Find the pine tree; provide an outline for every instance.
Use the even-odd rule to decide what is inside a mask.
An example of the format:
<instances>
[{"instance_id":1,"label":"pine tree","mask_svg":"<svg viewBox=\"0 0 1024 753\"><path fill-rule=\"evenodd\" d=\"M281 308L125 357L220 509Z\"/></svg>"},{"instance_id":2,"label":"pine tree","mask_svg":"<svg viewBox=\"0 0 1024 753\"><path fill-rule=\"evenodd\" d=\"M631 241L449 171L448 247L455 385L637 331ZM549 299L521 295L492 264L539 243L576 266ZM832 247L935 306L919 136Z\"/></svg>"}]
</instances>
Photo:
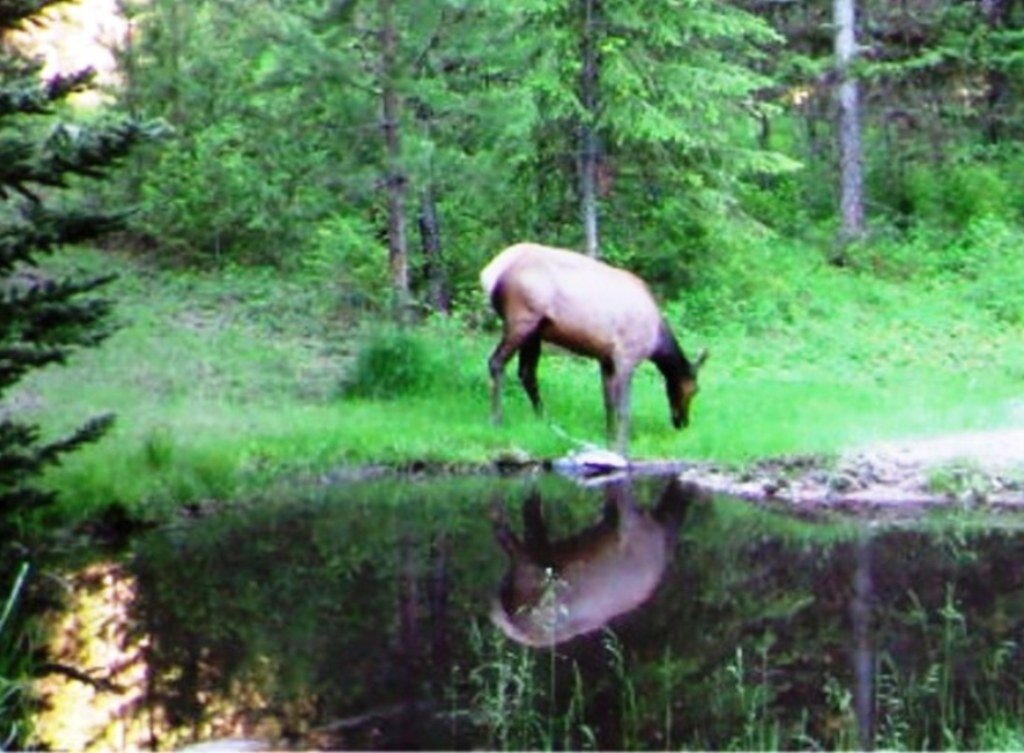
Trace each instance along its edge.
<instances>
[{"instance_id":1,"label":"pine tree","mask_svg":"<svg viewBox=\"0 0 1024 753\"><path fill-rule=\"evenodd\" d=\"M119 226L126 213L103 211L77 206L65 198L77 177L99 179L152 129L130 120L90 127L62 122L55 113L70 95L88 88L93 77L91 69L41 80L38 63L26 59L9 42L9 32L41 22L41 13L56 0L0 0L0 32L4 37L0 55L0 532L10 531L24 512L52 502L52 494L38 487L38 474L68 453L99 438L112 425L112 415L93 417L67 437L45 441L38 426L20 418L8 399L11 389L29 373L52 364L64 363L75 350L95 346L109 334L111 302L94 294L112 279L110 275L80 279L55 279L39 266L42 259L62 245L88 242Z\"/></svg>"}]
</instances>

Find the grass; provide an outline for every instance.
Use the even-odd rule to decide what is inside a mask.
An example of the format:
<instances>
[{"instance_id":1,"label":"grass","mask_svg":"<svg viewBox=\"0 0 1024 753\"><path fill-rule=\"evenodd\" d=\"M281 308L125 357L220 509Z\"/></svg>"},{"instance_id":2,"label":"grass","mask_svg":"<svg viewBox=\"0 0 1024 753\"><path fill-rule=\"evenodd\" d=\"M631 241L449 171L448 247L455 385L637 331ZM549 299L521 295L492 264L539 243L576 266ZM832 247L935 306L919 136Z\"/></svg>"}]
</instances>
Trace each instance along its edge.
<instances>
[{"instance_id":1,"label":"grass","mask_svg":"<svg viewBox=\"0 0 1024 753\"><path fill-rule=\"evenodd\" d=\"M65 433L89 416L111 410L119 416L113 432L101 442L74 454L47 479L61 494L64 516L77 517L114 502L152 513L187 502L237 497L283 474L319 473L344 465L375 463L478 464L512 451L539 457L557 457L584 442L602 444L604 420L597 367L589 361L547 351L539 371L548 418L535 419L510 367L505 385L506 424L495 428L488 419L486 360L497 339L496 328L485 332L439 320L405 333L363 324L339 306L343 292L309 276L289 277L258 269L230 269L211 274L151 268L138 260L75 249L56 258L57 269L116 270L121 276L111 289L123 327L100 348L79 353L68 366L46 370L23 382L10 400L55 436ZM1024 370L1022 326L993 316L953 282L908 282L828 267L801 249L776 250L746 275L763 274L765 294L723 283L716 303L705 290L666 307L671 320L696 323L678 330L685 349L710 348L689 430L671 430L660 377L651 365L642 365L634 380L631 454L636 457L710 459L731 464L790 452L828 454L881 438L1000 426L1020 419L1019 386Z\"/></svg>"},{"instance_id":2,"label":"grass","mask_svg":"<svg viewBox=\"0 0 1024 753\"><path fill-rule=\"evenodd\" d=\"M794 669L771 655L771 634L748 636L749 656L742 645L708 677L694 678L694 666L675 661L667 650L650 679L627 670L630 656L610 629L601 640L607 668L603 679L583 679L576 660L562 657L563 669L558 674L549 654L515 645L493 632L474 632L473 650L479 660L469 677L470 708L462 713L487 735L487 747L498 750L599 749L597 733L609 716L617 719L618 742L612 744L623 749L816 750L846 750L860 748L857 719L850 690L837 677L826 671L821 695L797 717L784 713L788 702L778 697L800 683L786 677ZM1024 734L1019 717L1024 686L1010 664L1020 660L1016 641L985 648L973 636L950 588L945 604L934 613L921 609L918 615L923 666L904 667L883 649L875 655L871 704L874 746L881 750L1019 750ZM700 718L673 717L673 711L694 691L706 699ZM965 666L964 655L978 661L977 666ZM562 704L552 702L561 689ZM609 694L603 684L610 683L615 690Z\"/></svg>"},{"instance_id":3,"label":"grass","mask_svg":"<svg viewBox=\"0 0 1024 753\"><path fill-rule=\"evenodd\" d=\"M0 749L6 750L20 747L27 737L24 708L27 704L23 696L25 684L23 678L27 676L31 660L19 644L22 638L20 632L23 626L13 619L16 607L28 575L29 565L23 562L19 567L12 586L0 610Z\"/></svg>"}]
</instances>

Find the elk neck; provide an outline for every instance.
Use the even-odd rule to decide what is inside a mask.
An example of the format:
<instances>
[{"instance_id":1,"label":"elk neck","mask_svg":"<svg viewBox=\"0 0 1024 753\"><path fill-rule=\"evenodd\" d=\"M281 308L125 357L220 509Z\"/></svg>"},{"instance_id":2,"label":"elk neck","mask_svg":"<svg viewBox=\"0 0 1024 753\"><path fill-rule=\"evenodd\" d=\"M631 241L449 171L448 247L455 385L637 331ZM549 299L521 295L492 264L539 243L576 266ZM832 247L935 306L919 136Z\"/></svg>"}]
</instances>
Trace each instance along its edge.
<instances>
[{"instance_id":1,"label":"elk neck","mask_svg":"<svg viewBox=\"0 0 1024 753\"><path fill-rule=\"evenodd\" d=\"M658 338L650 359L658 368L667 382L677 382L682 379L696 379L696 374L693 365L685 356L674 335L666 322L662 320L659 330Z\"/></svg>"}]
</instances>

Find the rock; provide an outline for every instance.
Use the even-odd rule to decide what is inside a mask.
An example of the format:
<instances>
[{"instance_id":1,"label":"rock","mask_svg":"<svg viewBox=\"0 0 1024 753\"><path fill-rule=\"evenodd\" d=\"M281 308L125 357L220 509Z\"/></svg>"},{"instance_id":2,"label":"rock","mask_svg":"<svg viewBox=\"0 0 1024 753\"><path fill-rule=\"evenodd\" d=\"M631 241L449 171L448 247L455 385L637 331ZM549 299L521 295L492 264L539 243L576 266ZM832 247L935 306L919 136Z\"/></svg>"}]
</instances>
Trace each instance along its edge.
<instances>
[{"instance_id":1,"label":"rock","mask_svg":"<svg viewBox=\"0 0 1024 753\"><path fill-rule=\"evenodd\" d=\"M586 477L602 475L628 470L630 466L628 459L621 455L612 451L599 448L588 448L555 460L552 465L554 470L565 475L577 477Z\"/></svg>"},{"instance_id":2,"label":"rock","mask_svg":"<svg viewBox=\"0 0 1024 753\"><path fill-rule=\"evenodd\" d=\"M269 744L260 740L241 738L222 738L188 745L178 749L179 753L232 753L254 751L264 751L272 749Z\"/></svg>"},{"instance_id":3,"label":"rock","mask_svg":"<svg viewBox=\"0 0 1024 753\"><path fill-rule=\"evenodd\" d=\"M493 461L494 465L500 470L517 470L534 465L538 462L528 452L518 447L513 447L498 454Z\"/></svg>"}]
</instances>

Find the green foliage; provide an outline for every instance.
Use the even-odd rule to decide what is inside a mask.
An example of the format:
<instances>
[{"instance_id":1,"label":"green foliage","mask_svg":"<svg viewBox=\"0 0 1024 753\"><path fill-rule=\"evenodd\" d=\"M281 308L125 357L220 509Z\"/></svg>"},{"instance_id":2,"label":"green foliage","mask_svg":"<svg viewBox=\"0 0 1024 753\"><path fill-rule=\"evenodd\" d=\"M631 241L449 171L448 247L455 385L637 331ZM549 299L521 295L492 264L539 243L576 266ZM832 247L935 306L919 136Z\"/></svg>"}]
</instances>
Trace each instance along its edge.
<instances>
[{"instance_id":1,"label":"green foliage","mask_svg":"<svg viewBox=\"0 0 1024 753\"><path fill-rule=\"evenodd\" d=\"M88 70L44 81L39 78L40 65L23 60L13 45L5 45L0 66L9 73L0 89L0 198L4 202L0 217L0 397L6 402L13 387L31 373L51 364L63 364L71 354L99 343L109 334L110 302L92 295L113 279L108 275L55 277L39 266L44 256L63 244L91 240L118 226L124 216L92 207L83 201L60 200L59 189L66 188L78 177L101 178L152 130L135 121L97 122L88 126L57 121L53 114L69 95L87 88L93 75ZM67 454L100 438L111 425L111 416L96 417L59 440L45 441L39 427L23 419L9 402L0 405L0 533L20 525L26 512L52 502L52 494L37 487L40 474ZM4 34L35 17L49 3L5 3L0 10Z\"/></svg>"},{"instance_id":2,"label":"green foliage","mask_svg":"<svg viewBox=\"0 0 1024 753\"><path fill-rule=\"evenodd\" d=\"M329 281L340 290L341 305L354 313L378 313L385 310L389 299L387 249L375 240L371 225L357 217L336 215L320 221L314 230L311 248L300 260L301 267L313 280Z\"/></svg>"},{"instance_id":3,"label":"green foliage","mask_svg":"<svg viewBox=\"0 0 1024 753\"><path fill-rule=\"evenodd\" d=\"M351 6L345 13L322 15L312 7L257 2L244 15L220 3L159 0L140 14L136 47L121 52L130 77L124 103L167 118L176 128L172 143L135 178L144 205L134 227L175 259L289 263L297 257L331 258L328 245L336 241L351 248L353 296L378 307L387 267L377 252L386 224L381 200L384 169L391 170L379 132L379 66L365 64L381 55L376 35L362 33L383 23L373 5ZM528 237L573 244L578 236L574 192L575 125L579 117L577 34L574 4L553 0L512 7L490 2L470 9L459 1L395 4L398 54L390 82L401 102L399 131L410 256L416 247L413 218L427 190L435 197L440 216L444 268L457 305L465 305L476 291L476 273L489 256L512 239ZM608 154L608 199L602 212L611 246L630 247L639 225L644 232L636 256L653 258L652 271L669 269L677 251L686 263L707 253L710 244L698 234L709 216L723 212L739 179L791 170L793 161L750 145L750 110L770 111L768 104L751 104L754 91L769 81L753 71L762 49L781 40L762 20L735 7L700 0L677 9L609 3L602 41L602 132ZM687 228L681 249L674 241L677 227Z\"/></svg>"},{"instance_id":4,"label":"green foliage","mask_svg":"<svg viewBox=\"0 0 1024 753\"><path fill-rule=\"evenodd\" d=\"M271 3L257 3L243 15L233 6L210 2L185 3L180 0L162 0L137 7L139 31L134 47L121 52L128 77L125 104L148 115L165 118L174 129L166 148L136 163L130 178L142 210L133 220L133 229L170 258L195 263L294 263L310 243L310 228L337 206L336 187L325 185L338 171L327 159L331 137L324 127L326 115L319 101L299 112L300 99L320 97L316 90L305 95L292 87L292 75L314 82L320 78L307 69L287 70L287 50L305 43L292 34L300 7L286 13Z\"/></svg>"},{"instance_id":5,"label":"green foliage","mask_svg":"<svg viewBox=\"0 0 1024 753\"><path fill-rule=\"evenodd\" d=\"M18 570L0 613L0 748L7 750L23 748L27 738L25 703L25 679L29 674L27 653L20 644L24 637L19 634L22 628L21 621L16 619L16 608L29 571L28 563L23 563Z\"/></svg>"},{"instance_id":6,"label":"green foliage","mask_svg":"<svg viewBox=\"0 0 1024 753\"><path fill-rule=\"evenodd\" d=\"M1014 219L1019 212L1019 196L1015 196L1011 181L998 166L981 162L972 162L931 168L923 166L915 167L908 178L908 197L913 213L921 221L962 230L975 221L990 218Z\"/></svg>"},{"instance_id":7,"label":"green foliage","mask_svg":"<svg viewBox=\"0 0 1024 753\"><path fill-rule=\"evenodd\" d=\"M174 141L161 151L142 189L145 231L160 239L166 250L182 260L196 262L234 258L239 261L260 262L279 259L296 241L281 230L295 226L272 195L274 186L268 185L262 165L237 147L240 140L237 124L222 122L205 130L186 143Z\"/></svg>"},{"instance_id":8,"label":"green foliage","mask_svg":"<svg viewBox=\"0 0 1024 753\"><path fill-rule=\"evenodd\" d=\"M482 359L479 365L480 376L466 371L477 364L462 341L462 336L450 326L440 321L432 327L410 329L387 325L369 328L358 345L354 362L343 387L344 394L353 397L376 399L414 398L435 395L446 395L461 389L486 390Z\"/></svg>"},{"instance_id":9,"label":"green foliage","mask_svg":"<svg viewBox=\"0 0 1024 753\"><path fill-rule=\"evenodd\" d=\"M358 349L355 363L345 389L347 393L355 396L375 398L395 398L405 396L421 395L429 390L438 377L438 369L442 367L442 359L434 357L426 342L415 332L395 327L386 327L370 333Z\"/></svg>"}]
</instances>

